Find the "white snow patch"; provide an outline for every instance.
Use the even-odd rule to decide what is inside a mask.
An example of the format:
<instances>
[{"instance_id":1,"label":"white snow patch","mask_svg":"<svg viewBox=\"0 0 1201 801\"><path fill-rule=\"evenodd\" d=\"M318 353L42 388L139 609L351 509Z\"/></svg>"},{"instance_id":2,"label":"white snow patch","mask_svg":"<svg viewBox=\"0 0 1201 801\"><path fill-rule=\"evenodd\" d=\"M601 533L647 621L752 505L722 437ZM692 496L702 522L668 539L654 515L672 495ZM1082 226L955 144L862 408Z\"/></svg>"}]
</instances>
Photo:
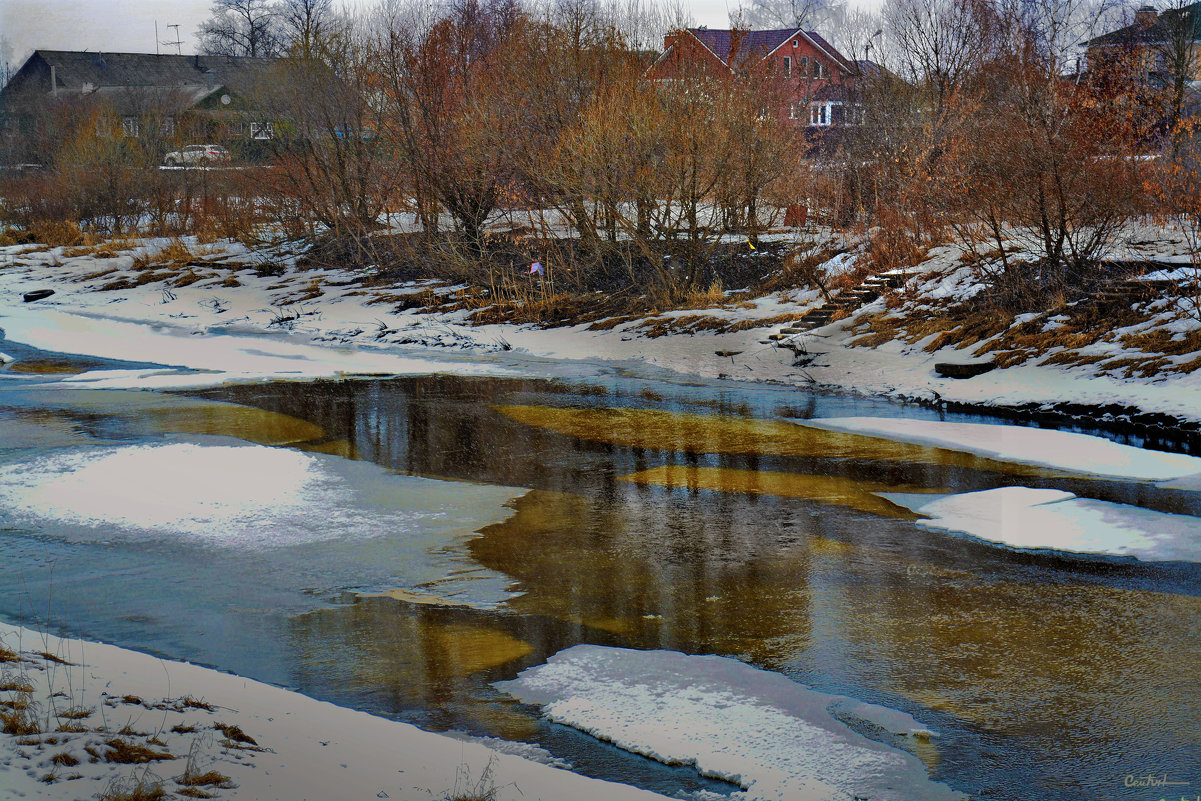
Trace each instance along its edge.
<instances>
[{"instance_id":1,"label":"white snow patch","mask_svg":"<svg viewBox=\"0 0 1201 801\"><path fill-rule=\"evenodd\" d=\"M162 323L150 325L100 316L85 316L44 309L33 310L7 309L4 314L8 338L45 350L199 370L207 373L172 373L159 370L91 371L73 379L94 388L173 388L272 378L310 379L351 373L400 374L423 374L435 371L431 361L361 348L342 348L308 344L277 335L232 335ZM513 374L511 370L484 364L455 364L455 373L501 375Z\"/></svg>"},{"instance_id":2,"label":"white snow patch","mask_svg":"<svg viewBox=\"0 0 1201 801\"><path fill-rule=\"evenodd\" d=\"M1147 450L1080 433L1000 424L960 423L937 421L863 417L795 420L798 424L836 431L843 431L960 451L1000 460L1107 477L1154 481L1165 481L1201 473L1201 457Z\"/></svg>"},{"instance_id":3,"label":"white snow patch","mask_svg":"<svg viewBox=\"0 0 1201 801\"><path fill-rule=\"evenodd\" d=\"M931 500L926 496L881 493L882 497L931 518L917 521L922 527L959 533L1018 549L1049 550L1135 558L1145 561L1178 561L1201 562L1201 518L1160 512L1134 506L1078 497L1069 492L1021 487L1007 487L976 492L950 495Z\"/></svg>"},{"instance_id":4,"label":"white snow patch","mask_svg":"<svg viewBox=\"0 0 1201 801\"><path fill-rule=\"evenodd\" d=\"M86 723L89 730L108 719L108 732L55 733L55 746L21 747L19 737L0 735L0 795L7 799L88 799L98 797L112 779L129 776L131 766L90 760L84 747L106 753L105 743L121 725L158 734L174 758L152 766L168 792L179 789L172 777L183 775L190 748L198 745L199 771L214 770L230 778L234 788L219 790L221 799L253 801L298 801L302 799L405 799L409 801L438 801L474 787L487 770L495 801L529 801L559 799L585 801L662 801L665 797L634 787L588 778L474 742L422 731L411 725L330 704L266 684L190 664L165 660L104 644L64 639L0 622L0 644L19 653L24 661L6 666L33 681L33 698L46 710L72 707L96 710ZM265 750L235 750L217 745L216 722L238 727ZM68 769L56 769L50 759L61 751L73 754L80 763ZM119 702L124 695L137 695L149 705L170 698L167 710ZM213 705L213 712L179 704L186 695ZM44 650L72 664L51 663L36 655ZM52 785L40 781L49 771L60 775ZM181 724L196 728L196 735L173 730ZM135 744L145 745L145 737L129 736Z\"/></svg>"},{"instance_id":5,"label":"white snow patch","mask_svg":"<svg viewBox=\"0 0 1201 801\"><path fill-rule=\"evenodd\" d=\"M759 670L731 658L579 645L556 654L546 664L524 670L515 680L496 684L525 703L541 704L547 717L663 763L694 765L701 774L734 782L744 789L744 799L849 799L856 796L877 799L958 799L966 796L930 780L922 763L908 752L865 738L831 715L830 708L838 706L840 713L887 720L890 728L899 719L876 713L883 708L853 703L852 699L816 692L775 673Z\"/></svg>"}]
</instances>

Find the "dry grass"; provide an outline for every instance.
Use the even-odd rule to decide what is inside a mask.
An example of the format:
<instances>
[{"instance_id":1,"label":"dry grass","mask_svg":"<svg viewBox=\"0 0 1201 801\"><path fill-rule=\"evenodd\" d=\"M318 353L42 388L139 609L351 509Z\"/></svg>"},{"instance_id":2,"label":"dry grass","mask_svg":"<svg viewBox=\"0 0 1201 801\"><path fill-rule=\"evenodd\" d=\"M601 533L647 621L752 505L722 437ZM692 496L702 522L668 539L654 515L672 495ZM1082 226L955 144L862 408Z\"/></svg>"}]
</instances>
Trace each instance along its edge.
<instances>
[{"instance_id":1,"label":"dry grass","mask_svg":"<svg viewBox=\"0 0 1201 801\"><path fill-rule=\"evenodd\" d=\"M0 709L0 732L16 736L26 736L40 734L41 728L38 719L38 705L32 701L32 692L19 691L16 698L10 700L8 709Z\"/></svg>"},{"instance_id":2,"label":"dry grass","mask_svg":"<svg viewBox=\"0 0 1201 801\"><path fill-rule=\"evenodd\" d=\"M226 739L222 744L231 743L234 747L243 748L247 746L253 747L257 747L258 743L251 737L243 732L241 728L237 726L218 722L212 727L224 734Z\"/></svg>"},{"instance_id":3,"label":"dry grass","mask_svg":"<svg viewBox=\"0 0 1201 801\"><path fill-rule=\"evenodd\" d=\"M104 741L110 750L104 754L104 761L111 763L130 764L143 764L155 761L175 759L174 755L164 751L156 751L117 737Z\"/></svg>"},{"instance_id":4,"label":"dry grass","mask_svg":"<svg viewBox=\"0 0 1201 801\"><path fill-rule=\"evenodd\" d=\"M95 797L100 801L162 801L166 796L162 780L147 769L142 771L140 775L136 772L127 778L113 780L103 793Z\"/></svg>"},{"instance_id":5,"label":"dry grass","mask_svg":"<svg viewBox=\"0 0 1201 801\"><path fill-rule=\"evenodd\" d=\"M80 720L89 717L94 713L94 709L81 706L73 706L66 710L56 714L58 718L70 720Z\"/></svg>"},{"instance_id":6,"label":"dry grass","mask_svg":"<svg viewBox=\"0 0 1201 801\"><path fill-rule=\"evenodd\" d=\"M79 759L68 752L62 752L52 757L51 761L54 765L62 767L72 767L79 764Z\"/></svg>"}]
</instances>

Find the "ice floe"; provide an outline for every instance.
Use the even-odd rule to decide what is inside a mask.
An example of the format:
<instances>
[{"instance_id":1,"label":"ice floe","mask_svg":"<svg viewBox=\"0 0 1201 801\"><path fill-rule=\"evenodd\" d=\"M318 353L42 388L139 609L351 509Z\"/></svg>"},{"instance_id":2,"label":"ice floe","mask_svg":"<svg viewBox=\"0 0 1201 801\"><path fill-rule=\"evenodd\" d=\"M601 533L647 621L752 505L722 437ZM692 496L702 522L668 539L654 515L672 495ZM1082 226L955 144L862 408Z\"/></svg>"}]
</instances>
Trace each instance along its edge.
<instances>
[{"instance_id":1,"label":"ice floe","mask_svg":"<svg viewBox=\"0 0 1201 801\"><path fill-rule=\"evenodd\" d=\"M927 528L960 533L1019 549L1048 550L1135 558L1145 561L1180 561L1201 562L1201 518L1161 512L1134 506L1078 497L1070 492L1022 487L1006 487L982 491L936 497L886 493L884 497L931 519L918 520L918 524Z\"/></svg>"},{"instance_id":2,"label":"ice floe","mask_svg":"<svg viewBox=\"0 0 1201 801\"><path fill-rule=\"evenodd\" d=\"M1040 466L1077 473L1136 480L1165 481L1201 474L1201 457L1154 451L1117 443L1100 437L1064 431L999 424L966 423L874 417L844 417L795 420L799 424L828 430L848 432L955 450L1005 461Z\"/></svg>"},{"instance_id":3,"label":"ice floe","mask_svg":"<svg viewBox=\"0 0 1201 801\"><path fill-rule=\"evenodd\" d=\"M505 505L524 490L396 475L375 464L258 445L207 444L203 441L70 449L0 465L0 527L22 529L84 545L151 542L173 547L217 548L225 552L258 553L288 549L296 555L271 557L300 565L319 560L327 580L336 585L381 590L399 587L422 590L436 585L438 593L470 606L491 606L509 597L510 578L471 561L465 545L473 532L512 513Z\"/></svg>"},{"instance_id":4,"label":"ice floe","mask_svg":"<svg viewBox=\"0 0 1201 801\"><path fill-rule=\"evenodd\" d=\"M555 655L545 664L524 670L516 679L496 685L525 703L540 704L549 719L575 728L628 750L665 763L694 765L702 775L729 780L743 788L742 798L783 801L797 799L958 799L966 796L930 779L923 764L909 752L859 734L839 718L855 717L888 730L929 737L924 726L903 713L808 689L778 674L760 670L727 657L690 655L669 651L639 651L580 644Z\"/></svg>"}]
</instances>

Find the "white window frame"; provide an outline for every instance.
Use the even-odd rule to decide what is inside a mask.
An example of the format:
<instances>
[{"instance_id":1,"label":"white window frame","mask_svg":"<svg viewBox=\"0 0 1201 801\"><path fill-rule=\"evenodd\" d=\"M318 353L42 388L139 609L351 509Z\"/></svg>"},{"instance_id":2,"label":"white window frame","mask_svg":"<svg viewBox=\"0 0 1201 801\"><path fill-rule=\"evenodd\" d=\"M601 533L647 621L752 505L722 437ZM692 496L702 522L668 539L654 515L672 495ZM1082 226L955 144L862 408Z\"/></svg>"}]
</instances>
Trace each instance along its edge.
<instances>
[{"instance_id":1,"label":"white window frame","mask_svg":"<svg viewBox=\"0 0 1201 801\"><path fill-rule=\"evenodd\" d=\"M124 135L130 137L137 137L139 134L139 120L135 117L124 117L122 120L122 130Z\"/></svg>"},{"instance_id":2,"label":"white window frame","mask_svg":"<svg viewBox=\"0 0 1201 801\"><path fill-rule=\"evenodd\" d=\"M160 120L159 127L159 132L162 137L172 137L175 133L175 121L173 117L165 117Z\"/></svg>"},{"instance_id":3,"label":"white window frame","mask_svg":"<svg viewBox=\"0 0 1201 801\"><path fill-rule=\"evenodd\" d=\"M792 59L789 55L782 58L783 62L783 74L785 78L791 76L792 70Z\"/></svg>"},{"instance_id":4,"label":"white window frame","mask_svg":"<svg viewBox=\"0 0 1201 801\"><path fill-rule=\"evenodd\" d=\"M814 74L814 78L820 80L829 79L829 71L821 61L817 59L814 59L813 64Z\"/></svg>"},{"instance_id":5,"label":"white window frame","mask_svg":"<svg viewBox=\"0 0 1201 801\"><path fill-rule=\"evenodd\" d=\"M794 120L803 119L802 111L805 107L804 103L794 101L790 103L789 114L789 119Z\"/></svg>"},{"instance_id":6,"label":"white window frame","mask_svg":"<svg viewBox=\"0 0 1201 801\"><path fill-rule=\"evenodd\" d=\"M258 140L269 140L273 138L273 122L250 122L250 132L251 138Z\"/></svg>"}]
</instances>

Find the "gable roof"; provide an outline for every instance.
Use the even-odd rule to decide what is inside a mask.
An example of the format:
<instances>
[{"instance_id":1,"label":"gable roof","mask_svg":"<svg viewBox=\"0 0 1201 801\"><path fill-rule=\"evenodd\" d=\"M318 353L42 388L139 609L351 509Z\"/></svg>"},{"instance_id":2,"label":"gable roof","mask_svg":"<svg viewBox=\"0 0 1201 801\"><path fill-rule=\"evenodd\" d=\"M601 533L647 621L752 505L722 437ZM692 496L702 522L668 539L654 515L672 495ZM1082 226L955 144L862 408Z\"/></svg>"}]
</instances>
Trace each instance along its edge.
<instances>
[{"instance_id":1,"label":"gable roof","mask_svg":"<svg viewBox=\"0 0 1201 801\"><path fill-rule=\"evenodd\" d=\"M799 28L756 31L697 28L691 28L687 31L701 42L726 66L735 68L754 58L762 59L796 36L803 38L834 61L839 67L848 72L855 72L854 65L849 61L832 45L817 33Z\"/></svg>"},{"instance_id":2,"label":"gable roof","mask_svg":"<svg viewBox=\"0 0 1201 801\"><path fill-rule=\"evenodd\" d=\"M219 56L197 56L79 51L35 50L0 94L24 94L34 96L51 94L50 75L54 76L54 90L66 94L97 94L118 97L134 95L170 95L180 106L196 105L218 91L247 95L279 63L280 59Z\"/></svg>"},{"instance_id":3,"label":"gable roof","mask_svg":"<svg viewBox=\"0 0 1201 801\"><path fill-rule=\"evenodd\" d=\"M1182 30L1191 31L1193 40L1201 39L1201 1L1183 7L1166 9L1157 16L1153 23L1147 25L1137 22L1087 41L1083 44L1088 47L1099 46L1121 46L1162 44L1171 40Z\"/></svg>"}]
</instances>

